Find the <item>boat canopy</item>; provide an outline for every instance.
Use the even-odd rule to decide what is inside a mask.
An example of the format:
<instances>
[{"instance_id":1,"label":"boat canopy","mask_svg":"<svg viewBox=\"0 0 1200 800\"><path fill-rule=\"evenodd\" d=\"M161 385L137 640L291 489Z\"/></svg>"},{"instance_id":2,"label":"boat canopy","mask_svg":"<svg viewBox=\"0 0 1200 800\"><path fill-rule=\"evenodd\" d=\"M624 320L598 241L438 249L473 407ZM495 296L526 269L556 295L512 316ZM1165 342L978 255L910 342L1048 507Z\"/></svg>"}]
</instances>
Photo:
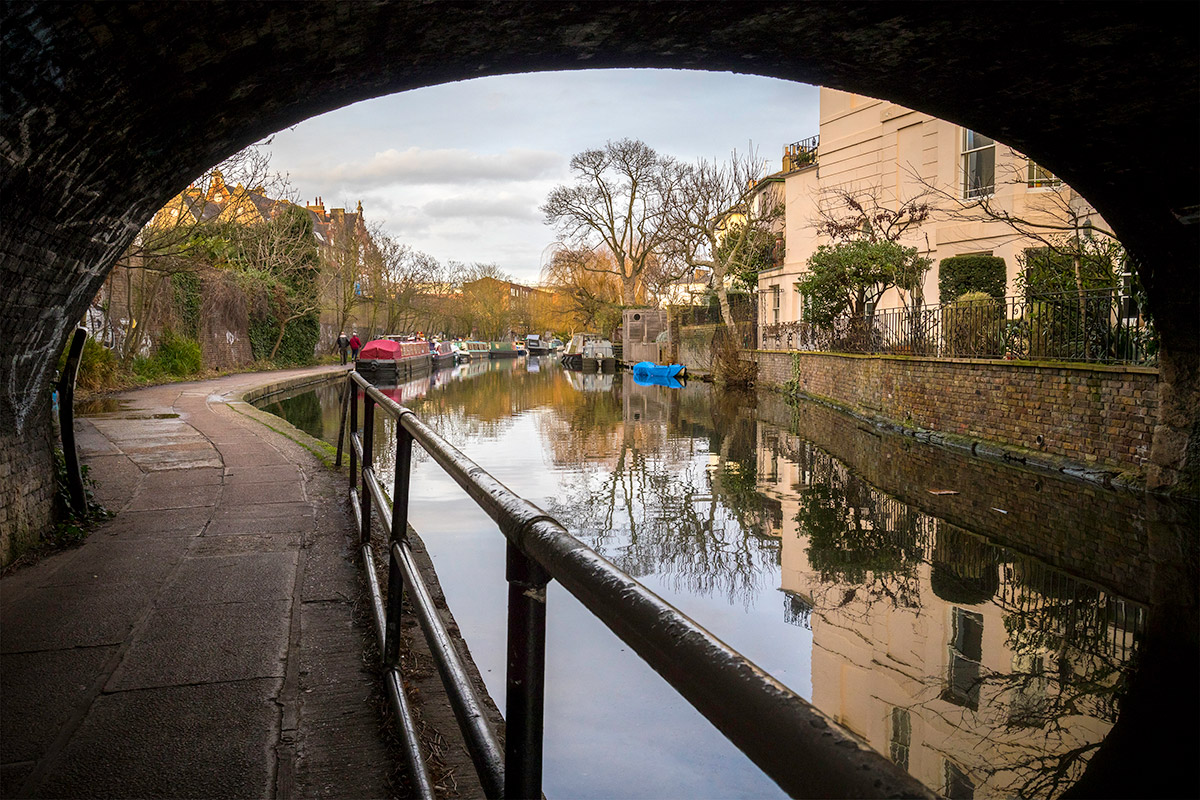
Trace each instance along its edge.
<instances>
[{"instance_id":1,"label":"boat canopy","mask_svg":"<svg viewBox=\"0 0 1200 800\"><path fill-rule=\"evenodd\" d=\"M401 357L401 346L399 342L388 339L376 339L365 344L359 353L358 358L365 360L375 359L380 360L397 359Z\"/></svg>"}]
</instances>

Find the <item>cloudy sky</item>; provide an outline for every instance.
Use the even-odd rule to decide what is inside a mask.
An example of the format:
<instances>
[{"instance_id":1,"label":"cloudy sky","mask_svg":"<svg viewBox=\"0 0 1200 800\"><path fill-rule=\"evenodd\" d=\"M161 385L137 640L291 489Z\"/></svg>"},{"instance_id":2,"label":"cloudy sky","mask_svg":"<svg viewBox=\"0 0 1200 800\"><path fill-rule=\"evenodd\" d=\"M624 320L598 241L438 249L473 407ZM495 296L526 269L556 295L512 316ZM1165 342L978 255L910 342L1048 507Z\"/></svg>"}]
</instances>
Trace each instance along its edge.
<instances>
[{"instance_id":1,"label":"cloudy sky","mask_svg":"<svg viewBox=\"0 0 1200 800\"><path fill-rule=\"evenodd\" d=\"M553 186L570 181L569 160L574 153L625 137L641 139L660 152L685 160L727 158L732 150L745 151L750 145L776 169L784 145L817 133L817 88L792 82L733 74L654 70L607 70L499 76L421 89L364 102L318 117L277 134L271 143L272 169L288 175L293 191L304 201L321 195L327 207L353 208L361 200L368 223L380 222L390 235L442 261L493 262L521 282L537 282L544 253L555 237L538 209Z\"/></svg>"}]
</instances>

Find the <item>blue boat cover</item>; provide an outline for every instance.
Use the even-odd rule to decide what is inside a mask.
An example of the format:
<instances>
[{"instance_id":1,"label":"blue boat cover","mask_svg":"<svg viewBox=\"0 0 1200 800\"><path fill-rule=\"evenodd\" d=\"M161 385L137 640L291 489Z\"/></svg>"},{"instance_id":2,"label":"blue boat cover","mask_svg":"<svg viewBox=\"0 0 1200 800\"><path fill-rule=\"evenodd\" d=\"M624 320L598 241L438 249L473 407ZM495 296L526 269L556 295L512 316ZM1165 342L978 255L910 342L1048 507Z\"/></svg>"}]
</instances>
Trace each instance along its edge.
<instances>
[{"instance_id":1,"label":"blue boat cover","mask_svg":"<svg viewBox=\"0 0 1200 800\"><path fill-rule=\"evenodd\" d=\"M667 365L660 365L653 362L643 361L634 365L632 369L636 377L638 374L672 378L681 377L685 370L684 365L677 364Z\"/></svg>"}]
</instances>

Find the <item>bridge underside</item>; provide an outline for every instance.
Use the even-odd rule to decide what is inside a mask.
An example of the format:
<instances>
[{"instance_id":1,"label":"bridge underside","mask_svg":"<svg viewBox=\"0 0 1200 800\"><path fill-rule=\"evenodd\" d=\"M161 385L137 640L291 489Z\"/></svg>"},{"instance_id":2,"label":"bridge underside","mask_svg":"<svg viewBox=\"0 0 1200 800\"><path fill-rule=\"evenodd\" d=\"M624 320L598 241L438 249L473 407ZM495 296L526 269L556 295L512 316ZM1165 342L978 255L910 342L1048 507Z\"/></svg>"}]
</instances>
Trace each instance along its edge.
<instances>
[{"instance_id":1,"label":"bridge underside","mask_svg":"<svg viewBox=\"0 0 1200 800\"><path fill-rule=\"evenodd\" d=\"M1154 448L1151 485L1195 488L1200 457L1197 251L1200 124L1195 4L1092 5L1058 4L913 4L547 3L189 3L147 4L8 4L4 11L2 147L7 164L2 180L5 224L0 232L0 264L5 292L0 302L0 356L4 364L0 403L0 492L5 496L0 535L42 526L48 517L51 488L46 394L57 354L119 254L156 208L214 163L277 129L358 100L449 81L513 72L620 67L684 68L750 73L825 85L883 97L988 133L1037 159L1088 197L1135 255L1163 341L1163 408ZM780 113L780 109L738 109L736 114Z\"/></svg>"}]
</instances>

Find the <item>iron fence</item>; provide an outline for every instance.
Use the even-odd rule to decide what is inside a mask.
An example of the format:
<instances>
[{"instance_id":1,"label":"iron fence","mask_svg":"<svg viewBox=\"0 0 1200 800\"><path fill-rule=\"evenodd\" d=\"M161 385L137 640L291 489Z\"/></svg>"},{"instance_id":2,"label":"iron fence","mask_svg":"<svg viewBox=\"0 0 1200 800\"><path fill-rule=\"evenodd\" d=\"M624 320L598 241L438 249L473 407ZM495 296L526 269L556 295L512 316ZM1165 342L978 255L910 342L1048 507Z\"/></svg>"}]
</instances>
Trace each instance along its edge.
<instances>
[{"instance_id":1,"label":"iron fence","mask_svg":"<svg viewBox=\"0 0 1200 800\"><path fill-rule=\"evenodd\" d=\"M802 321L761 325L760 348L804 351L1019 360L1041 360L1114 364L1153 365L1157 364L1157 339L1154 331L1127 298L1112 289L1079 292L1043 293L875 311L870 315L840 317L827 326Z\"/></svg>"},{"instance_id":2,"label":"iron fence","mask_svg":"<svg viewBox=\"0 0 1200 800\"><path fill-rule=\"evenodd\" d=\"M354 372L350 373L345 387L336 461L340 466L347 432L350 446L350 499L358 520L361 555L369 587L388 694L398 722L404 756L418 797L434 797L406 694L400 660L400 623L403 596L407 593L429 645L487 798L541 798L547 584L556 579L792 797L934 797L926 787L687 617L566 531L560 523L501 484L404 408ZM412 557L407 528L413 445L418 444L496 523L507 540L508 617L505 734L501 744ZM395 485L389 502L373 470L376 409L396 419ZM387 598L383 597L374 556L372 520L377 517L388 534Z\"/></svg>"}]
</instances>

